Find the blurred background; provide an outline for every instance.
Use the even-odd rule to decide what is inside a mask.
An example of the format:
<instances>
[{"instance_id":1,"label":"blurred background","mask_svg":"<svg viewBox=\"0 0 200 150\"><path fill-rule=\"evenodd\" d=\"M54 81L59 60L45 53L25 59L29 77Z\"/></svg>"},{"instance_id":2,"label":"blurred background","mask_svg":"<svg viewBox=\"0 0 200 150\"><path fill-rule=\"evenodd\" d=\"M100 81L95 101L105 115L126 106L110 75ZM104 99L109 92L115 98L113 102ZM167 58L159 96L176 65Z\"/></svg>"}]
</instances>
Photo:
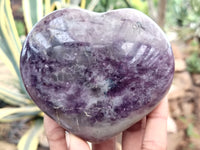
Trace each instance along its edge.
<instances>
[{"instance_id":1,"label":"blurred background","mask_svg":"<svg viewBox=\"0 0 200 150\"><path fill-rule=\"evenodd\" d=\"M55 10L67 7L79 7L93 11L99 12L103 12L114 9L125 8L134 8L143 12L152 18L165 32L171 43L175 59L175 76L168 96L169 100L170 115L168 119L168 150L200 150L200 0L0 0L0 150L48 150L48 145L43 128L43 113L36 107L27 94L22 83L19 71L19 61L20 53L23 42L35 23L41 19L42 17Z\"/></svg>"}]
</instances>

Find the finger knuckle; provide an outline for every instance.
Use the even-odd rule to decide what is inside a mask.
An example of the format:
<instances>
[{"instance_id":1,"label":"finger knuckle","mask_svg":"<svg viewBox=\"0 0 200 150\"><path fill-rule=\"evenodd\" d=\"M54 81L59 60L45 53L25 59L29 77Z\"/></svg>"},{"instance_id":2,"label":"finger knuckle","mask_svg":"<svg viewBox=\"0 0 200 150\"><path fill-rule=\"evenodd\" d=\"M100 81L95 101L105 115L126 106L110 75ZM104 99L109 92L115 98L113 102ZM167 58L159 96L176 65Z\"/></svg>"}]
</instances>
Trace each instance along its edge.
<instances>
[{"instance_id":1,"label":"finger knuckle","mask_svg":"<svg viewBox=\"0 0 200 150\"><path fill-rule=\"evenodd\" d=\"M166 145L161 143L158 141L151 140L147 140L143 142L142 146L142 150L166 150Z\"/></svg>"},{"instance_id":2,"label":"finger knuckle","mask_svg":"<svg viewBox=\"0 0 200 150\"><path fill-rule=\"evenodd\" d=\"M55 129L51 131L53 132L47 132L46 134L48 141L58 141L64 138L65 138L64 134L61 132L59 128L55 128Z\"/></svg>"}]
</instances>

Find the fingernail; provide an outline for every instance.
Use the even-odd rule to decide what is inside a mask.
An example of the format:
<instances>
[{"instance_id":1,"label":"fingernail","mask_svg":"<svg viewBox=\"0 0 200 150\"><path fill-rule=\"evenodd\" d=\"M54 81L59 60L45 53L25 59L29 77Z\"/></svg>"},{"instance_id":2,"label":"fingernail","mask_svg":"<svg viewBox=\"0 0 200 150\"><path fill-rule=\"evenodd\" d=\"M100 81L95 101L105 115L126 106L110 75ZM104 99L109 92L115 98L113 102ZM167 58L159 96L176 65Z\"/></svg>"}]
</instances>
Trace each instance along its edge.
<instances>
[{"instance_id":1,"label":"fingernail","mask_svg":"<svg viewBox=\"0 0 200 150\"><path fill-rule=\"evenodd\" d=\"M65 137L67 146L67 150L70 150L70 133L67 131L65 131Z\"/></svg>"}]
</instances>

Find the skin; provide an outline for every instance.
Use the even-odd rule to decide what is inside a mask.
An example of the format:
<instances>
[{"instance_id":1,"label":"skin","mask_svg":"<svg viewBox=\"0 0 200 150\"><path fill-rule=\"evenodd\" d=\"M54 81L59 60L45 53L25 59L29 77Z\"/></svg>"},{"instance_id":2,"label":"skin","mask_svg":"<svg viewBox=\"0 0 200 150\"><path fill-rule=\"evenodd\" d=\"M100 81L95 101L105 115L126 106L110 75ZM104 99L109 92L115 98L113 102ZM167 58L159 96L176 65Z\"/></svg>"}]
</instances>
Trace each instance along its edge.
<instances>
[{"instance_id":1,"label":"skin","mask_svg":"<svg viewBox=\"0 0 200 150\"><path fill-rule=\"evenodd\" d=\"M166 97L165 97L155 109L147 116L140 121L129 128L122 133L122 150L166 150L167 144L167 129L168 107L168 101ZM83 150L90 150L89 146L87 142L71 134L65 134L65 130L61 127L54 121L46 115L44 117L44 126L46 135L49 143L50 149L51 150L80 150L80 148ZM92 150L115 150L116 148L116 137L112 138L99 144L93 144L92 146Z\"/></svg>"}]
</instances>

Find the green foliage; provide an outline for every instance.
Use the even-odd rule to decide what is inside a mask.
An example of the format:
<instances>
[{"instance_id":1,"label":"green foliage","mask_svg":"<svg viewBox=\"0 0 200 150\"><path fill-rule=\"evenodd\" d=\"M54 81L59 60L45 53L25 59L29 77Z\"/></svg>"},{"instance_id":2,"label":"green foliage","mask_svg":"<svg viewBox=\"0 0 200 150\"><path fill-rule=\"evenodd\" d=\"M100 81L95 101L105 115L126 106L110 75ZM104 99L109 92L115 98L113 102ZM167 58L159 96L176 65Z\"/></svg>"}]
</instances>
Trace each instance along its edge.
<instances>
[{"instance_id":1,"label":"green foliage","mask_svg":"<svg viewBox=\"0 0 200 150\"><path fill-rule=\"evenodd\" d=\"M127 1L131 4L129 5L136 9L142 11L144 13L148 14L148 4L146 0L125 0Z\"/></svg>"},{"instance_id":2,"label":"green foliage","mask_svg":"<svg viewBox=\"0 0 200 150\"><path fill-rule=\"evenodd\" d=\"M187 136L195 138L200 138L200 136L194 129L193 123L192 125L191 122L188 126L186 131L187 135Z\"/></svg>"},{"instance_id":3,"label":"green foliage","mask_svg":"<svg viewBox=\"0 0 200 150\"><path fill-rule=\"evenodd\" d=\"M125 0L99 0L99 2L94 9L94 11L99 12L104 12L109 10L121 8L125 8L130 7L128 2Z\"/></svg>"},{"instance_id":4,"label":"green foliage","mask_svg":"<svg viewBox=\"0 0 200 150\"><path fill-rule=\"evenodd\" d=\"M19 143L18 144L18 150L37 150L37 148L39 141L39 137L43 130L43 123L42 119L38 119L36 120L35 120L32 124L31 128L23 135Z\"/></svg>"},{"instance_id":5,"label":"green foliage","mask_svg":"<svg viewBox=\"0 0 200 150\"><path fill-rule=\"evenodd\" d=\"M192 73L200 73L200 55L196 52L194 52L194 54L193 52L189 58L188 57L186 61L187 65L187 70Z\"/></svg>"},{"instance_id":6,"label":"green foliage","mask_svg":"<svg viewBox=\"0 0 200 150\"><path fill-rule=\"evenodd\" d=\"M122 8L134 8L139 10L147 14L148 12L148 6L147 1L141 0L133 0L135 1L131 0L95 0L90 2L90 0L87 0L86 5L86 9L92 10L96 12L105 12L109 10L117 9ZM90 4L92 4L92 3L96 4L95 7L92 7L94 9L89 9L91 8Z\"/></svg>"},{"instance_id":7,"label":"green foliage","mask_svg":"<svg viewBox=\"0 0 200 150\"><path fill-rule=\"evenodd\" d=\"M167 14L166 19L169 26L173 25L174 26L178 26L179 28L178 32L180 37L184 40L190 40L194 38L200 38L200 0L170 0L168 4L167 10Z\"/></svg>"},{"instance_id":8,"label":"green foliage","mask_svg":"<svg viewBox=\"0 0 200 150\"><path fill-rule=\"evenodd\" d=\"M188 5L189 0L170 0L167 6L167 17L168 23L180 26L181 26L185 23L183 23L187 17L188 13L188 7L189 3Z\"/></svg>"},{"instance_id":9,"label":"green foliage","mask_svg":"<svg viewBox=\"0 0 200 150\"><path fill-rule=\"evenodd\" d=\"M18 32L19 36L25 35L26 34L25 27L25 26L23 22L19 20L15 20L16 27Z\"/></svg>"},{"instance_id":10,"label":"green foliage","mask_svg":"<svg viewBox=\"0 0 200 150\"><path fill-rule=\"evenodd\" d=\"M167 18L172 24L172 22L181 27L182 26L186 26L192 22L199 22L198 18L200 17L200 0L171 0L168 2L167 9Z\"/></svg>"}]
</instances>

